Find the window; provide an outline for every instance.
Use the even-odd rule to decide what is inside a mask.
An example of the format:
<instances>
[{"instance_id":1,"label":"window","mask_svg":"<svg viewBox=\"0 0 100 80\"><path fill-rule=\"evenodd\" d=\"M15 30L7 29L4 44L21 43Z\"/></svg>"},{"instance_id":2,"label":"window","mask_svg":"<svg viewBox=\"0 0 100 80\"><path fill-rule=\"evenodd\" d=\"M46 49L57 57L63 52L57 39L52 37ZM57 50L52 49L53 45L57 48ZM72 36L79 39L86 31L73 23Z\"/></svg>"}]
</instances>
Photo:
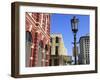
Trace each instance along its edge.
<instances>
[{"instance_id":1,"label":"window","mask_svg":"<svg viewBox=\"0 0 100 80\"><path fill-rule=\"evenodd\" d=\"M54 47L56 48L55 53L55 55L58 55L58 46Z\"/></svg>"},{"instance_id":2,"label":"window","mask_svg":"<svg viewBox=\"0 0 100 80\"><path fill-rule=\"evenodd\" d=\"M59 43L59 39L60 38L56 37L56 43Z\"/></svg>"},{"instance_id":3,"label":"window","mask_svg":"<svg viewBox=\"0 0 100 80\"><path fill-rule=\"evenodd\" d=\"M48 45L46 45L45 48L46 51L48 51Z\"/></svg>"},{"instance_id":4,"label":"window","mask_svg":"<svg viewBox=\"0 0 100 80\"><path fill-rule=\"evenodd\" d=\"M26 59L25 63L26 61L26 67L30 67L30 63L29 65L30 61L31 51L32 41L32 37L31 32L27 31L26 34L26 50L25 48L26 52L26 56L25 54L26 58L25 61Z\"/></svg>"},{"instance_id":5,"label":"window","mask_svg":"<svg viewBox=\"0 0 100 80\"><path fill-rule=\"evenodd\" d=\"M31 32L27 31L26 34L26 42L28 42L32 43L32 37Z\"/></svg>"},{"instance_id":6,"label":"window","mask_svg":"<svg viewBox=\"0 0 100 80\"><path fill-rule=\"evenodd\" d=\"M43 46L43 42L41 41L39 42L38 51L38 61L37 66L42 66L42 56Z\"/></svg>"},{"instance_id":7,"label":"window","mask_svg":"<svg viewBox=\"0 0 100 80\"><path fill-rule=\"evenodd\" d=\"M54 66L58 66L59 64L59 59L54 59Z\"/></svg>"},{"instance_id":8,"label":"window","mask_svg":"<svg viewBox=\"0 0 100 80\"><path fill-rule=\"evenodd\" d=\"M52 43L52 38L50 38L50 42Z\"/></svg>"}]
</instances>

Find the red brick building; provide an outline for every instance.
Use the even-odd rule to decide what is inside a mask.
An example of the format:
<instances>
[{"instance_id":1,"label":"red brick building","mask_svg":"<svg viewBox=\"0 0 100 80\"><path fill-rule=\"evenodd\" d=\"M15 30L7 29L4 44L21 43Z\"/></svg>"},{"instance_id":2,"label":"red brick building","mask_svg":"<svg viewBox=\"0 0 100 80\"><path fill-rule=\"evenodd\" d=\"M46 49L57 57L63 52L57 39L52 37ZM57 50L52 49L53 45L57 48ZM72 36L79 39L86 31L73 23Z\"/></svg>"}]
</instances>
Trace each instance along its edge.
<instances>
[{"instance_id":1,"label":"red brick building","mask_svg":"<svg viewBox=\"0 0 100 80\"><path fill-rule=\"evenodd\" d=\"M50 44L49 46L50 42L50 14L42 13L36 13L26 12L25 17L26 23L25 21L26 25L25 23L26 27L26 62L25 60L26 64L26 67L31 67L35 66L33 67L38 66L36 67L41 66L47 66L49 65L49 61L50 57L49 58L50 54Z\"/></svg>"}]
</instances>

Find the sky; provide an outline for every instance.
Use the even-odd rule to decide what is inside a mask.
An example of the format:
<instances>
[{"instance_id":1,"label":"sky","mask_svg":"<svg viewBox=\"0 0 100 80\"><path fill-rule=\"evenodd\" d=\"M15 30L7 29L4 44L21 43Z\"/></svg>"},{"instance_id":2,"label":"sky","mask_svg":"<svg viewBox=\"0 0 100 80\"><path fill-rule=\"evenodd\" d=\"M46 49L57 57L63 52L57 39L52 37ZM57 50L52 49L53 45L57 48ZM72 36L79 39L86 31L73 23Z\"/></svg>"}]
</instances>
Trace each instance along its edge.
<instances>
[{"instance_id":1,"label":"sky","mask_svg":"<svg viewBox=\"0 0 100 80\"><path fill-rule=\"evenodd\" d=\"M78 27L77 38L77 42L78 42L80 37L85 35L88 34L89 34L89 29L90 23L89 25L90 21L89 23L90 19L89 21L90 16L88 15L81 15L73 14L75 15L71 14L51 14L51 18L50 21L51 19L50 24L50 33L61 33L63 37L65 47L67 50L67 55L71 55L72 57L72 52L73 44L72 43L74 39L73 37L73 33L71 28L71 24L70 20L74 17L72 16L76 16L77 19L78 17L79 21Z\"/></svg>"}]
</instances>

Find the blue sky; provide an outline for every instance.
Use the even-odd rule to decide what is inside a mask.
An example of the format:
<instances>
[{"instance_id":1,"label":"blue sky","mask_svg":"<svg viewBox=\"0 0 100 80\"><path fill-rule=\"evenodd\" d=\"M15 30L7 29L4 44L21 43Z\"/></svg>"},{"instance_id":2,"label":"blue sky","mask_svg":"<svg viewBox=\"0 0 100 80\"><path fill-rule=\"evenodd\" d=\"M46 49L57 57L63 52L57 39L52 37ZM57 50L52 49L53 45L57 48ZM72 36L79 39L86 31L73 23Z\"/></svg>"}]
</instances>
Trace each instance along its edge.
<instances>
[{"instance_id":1,"label":"blue sky","mask_svg":"<svg viewBox=\"0 0 100 80\"><path fill-rule=\"evenodd\" d=\"M71 55L72 55L72 49L73 43L72 45L73 39L73 34L71 28L71 24L70 20L74 17L72 16L76 16L79 20L78 30L77 35L77 41L79 41L79 38L82 36L87 35L85 34L89 33L89 29L90 23L89 25L90 21L89 23L89 17L90 19L89 15L80 15L74 14L76 15L68 14L51 14L50 28L50 32L53 33L61 33L62 34L65 46L67 48L67 52L69 52L66 54Z\"/></svg>"}]
</instances>

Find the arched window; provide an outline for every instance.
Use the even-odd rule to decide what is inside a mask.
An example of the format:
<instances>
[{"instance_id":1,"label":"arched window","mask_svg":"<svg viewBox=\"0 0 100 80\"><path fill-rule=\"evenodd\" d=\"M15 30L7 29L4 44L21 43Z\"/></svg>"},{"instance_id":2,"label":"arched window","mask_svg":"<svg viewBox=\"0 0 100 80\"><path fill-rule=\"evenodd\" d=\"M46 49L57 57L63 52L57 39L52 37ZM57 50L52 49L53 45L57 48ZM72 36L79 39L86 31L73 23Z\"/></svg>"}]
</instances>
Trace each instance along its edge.
<instances>
[{"instance_id":1,"label":"arched window","mask_svg":"<svg viewBox=\"0 0 100 80\"><path fill-rule=\"evenodd\" d=\"M26 63L26 67L30 67L30 59L32 59L31 56L31 51L32 41L32 37L31 32L27 31L26 34L26 50L25 48L26 52L26 57L25 61Z\"/></svg>"}]
</instances>

